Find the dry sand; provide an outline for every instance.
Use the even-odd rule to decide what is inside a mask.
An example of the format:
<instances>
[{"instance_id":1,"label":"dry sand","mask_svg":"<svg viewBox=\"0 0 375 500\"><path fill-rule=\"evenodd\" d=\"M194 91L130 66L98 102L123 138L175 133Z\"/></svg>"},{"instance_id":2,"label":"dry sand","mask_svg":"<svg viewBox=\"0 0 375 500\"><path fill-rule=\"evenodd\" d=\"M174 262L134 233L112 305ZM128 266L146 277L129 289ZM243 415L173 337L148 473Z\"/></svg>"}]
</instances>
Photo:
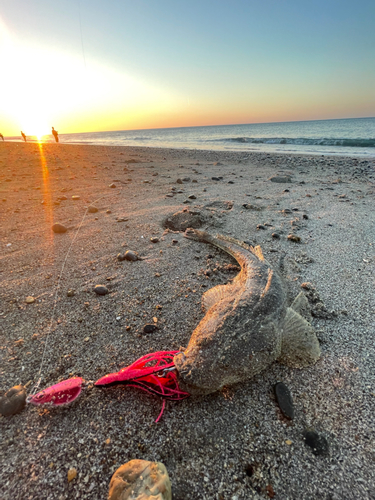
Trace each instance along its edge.
<instances>
[{"instance_id":1,"label":"dry sand","mask_svg":"<svg viewBox=\"0 0 375 500\"><path fill-rule=\"evenodd\" d=\"M374 408L375 404L374 303L375 226L374 221L375 161L350 158L131 148L47 144L41 150L37 144L0 144L0 336L0 388L2 392L19 383L33 385L42 374L41 388L78 374L90 381L127 365L148 352L185 347L193 330L203 316L199 299L205 290L235 277L231 258L215 249L183 238L182 233L165 232L162 223L166 217L186 207L207 214L206 229L260 244L267 259L275 266L281 254L286 251L286 271L295 295L303 282L311 282L316 288L331 319L316 316L313 321L321 342L322 356L315 366L300 371L276 364L253 380L205 397L169 402L160 423L153 423L161 408L161 400L131 388L88 389L69 407L52 409L27 406L22 413L8 418L0 417L1 446L0 499L106 499L112 472L133 457L164 462L171 478L174 500L277 498L281 499L375 499ZM295 402L295 417L292 423L283 418L273 396L273 385L282 380L289 387ZM303 433L310 428L322 434L330 444L328 456L315 456L303 440ZM119 262L116 255L129 249L137 251L143 260ZM272 175L292 173L292 183L280 184L268 180ZM66 234L54 234L50 228L55 221L70 227ZM110 293L100 298L92 291L96 284L106 284ZM143 325L156 321L159 330L144 335ZM299 245L286 239L292 231L302 239ZM67 470L76 467L77 477L68 483ZM82 217L91 202L100 210ZM258 205L262 210L244 209L243 204ZM184 191L168 198L171 188ZM37 299L32 305L24 302L29 295ZM67 290L75 290L75 296L67 297ZM280 239L271 238L274 231L280 234ZM176 179L191 178L179 185ZM58 279L66 259L58 290Z\"/></svg>"}]
</instances>

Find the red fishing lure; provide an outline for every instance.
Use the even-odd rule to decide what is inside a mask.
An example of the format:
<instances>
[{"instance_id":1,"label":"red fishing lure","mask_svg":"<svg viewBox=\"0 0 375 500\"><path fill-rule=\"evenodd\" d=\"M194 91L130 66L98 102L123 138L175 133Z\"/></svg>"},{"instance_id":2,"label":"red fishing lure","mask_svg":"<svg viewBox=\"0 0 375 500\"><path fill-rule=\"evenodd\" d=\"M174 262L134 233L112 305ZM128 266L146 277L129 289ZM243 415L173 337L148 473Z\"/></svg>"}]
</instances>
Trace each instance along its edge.
<instances>
[{"instance_id":1,"label":"red fishing lure","mask_svg":"<svg viewBox=\"0 0 375 500\"><path fill-rule=\"evenodd\" d=\"M165 399L174 400L180 400L189 397L190 394L181 390L179 386L173 360L174 356L178 351L161 351L145 355L128 367L126 367L117 372L106 375L95 382L95 386L106 386L118 384L124 384L137 387L149 393L158 395L164 398L162 409L160 414L156 421L159 421L163 413L165 406Z\"/></svg>"},{"instance_id":2,"label":"red fishing lure","mask_svg":"<svg viewBox=\"0 0 375 500\"><path fill-rule=\"evenodd\" d=\"M83 384L85 383L84 379L80 377L76 377L74 378L68 379L47 388L34 395L33 395L28 398L28 402L34 405L46 405L57 406L66 405L74 401L81 393Z\"/></svg>"}]
</instances>

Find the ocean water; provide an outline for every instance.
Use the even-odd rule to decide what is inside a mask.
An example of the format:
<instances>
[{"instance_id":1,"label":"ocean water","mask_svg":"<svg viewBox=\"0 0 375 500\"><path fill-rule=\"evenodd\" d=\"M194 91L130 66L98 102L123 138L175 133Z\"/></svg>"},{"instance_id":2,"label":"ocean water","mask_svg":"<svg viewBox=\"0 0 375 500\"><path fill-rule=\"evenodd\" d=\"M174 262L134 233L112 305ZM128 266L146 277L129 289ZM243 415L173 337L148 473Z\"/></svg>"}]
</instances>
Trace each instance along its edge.
<instances>
[{"instance_id":1,"label":"ocean water","mask_svg":"<svg viewBox=\"0 0 375 500\"><path fill-rule=\"evenodd\" d=\"M140 146L195 149L279 153L292 153L375 157L375 117L364 118L274 123L212 126L121 131L69 134L60 134L60 142L65 143L88 144L118 146ZM54 139L50 138L45 138L49 142Z\"/></svg>"}]
</instances>

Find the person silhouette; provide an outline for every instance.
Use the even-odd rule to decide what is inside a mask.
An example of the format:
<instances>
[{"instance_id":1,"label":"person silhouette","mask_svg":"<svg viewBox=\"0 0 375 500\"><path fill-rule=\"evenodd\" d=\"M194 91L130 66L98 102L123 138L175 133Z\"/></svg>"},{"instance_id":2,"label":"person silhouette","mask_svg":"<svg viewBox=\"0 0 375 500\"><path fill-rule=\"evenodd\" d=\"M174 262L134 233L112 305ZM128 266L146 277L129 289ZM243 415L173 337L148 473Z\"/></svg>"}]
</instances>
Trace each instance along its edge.
<instances>
[{"instance_id":1,"label":"person silhouette","mask_svg":"<svg viewBox=\"0 0 375 500\"><path fill-rule=\"evenodd\" d=\"M22 136L24 141L26 142L26 136L21 130L21 134Z\"/></svg>"},{"instance_id":2,"label":"person silhouette","mask_svg":"<svg viewBox=\"0 0 375 500\"><path fill-rule=\"evenodd\" d=\"M3 134L0 133L0 137L4 142L4 138Z\"/></svg>"},{"instance_id":3,"label":"person silhouette","mask_svg":"<svg viewBox=\"0 0 375 500\"><path fill-rule=\"evenodd\" d=\"M58 132L53 128L55 127L52 127L52 133L54 137L56 142L59 142Z\"/></svg>"}]
</instances>

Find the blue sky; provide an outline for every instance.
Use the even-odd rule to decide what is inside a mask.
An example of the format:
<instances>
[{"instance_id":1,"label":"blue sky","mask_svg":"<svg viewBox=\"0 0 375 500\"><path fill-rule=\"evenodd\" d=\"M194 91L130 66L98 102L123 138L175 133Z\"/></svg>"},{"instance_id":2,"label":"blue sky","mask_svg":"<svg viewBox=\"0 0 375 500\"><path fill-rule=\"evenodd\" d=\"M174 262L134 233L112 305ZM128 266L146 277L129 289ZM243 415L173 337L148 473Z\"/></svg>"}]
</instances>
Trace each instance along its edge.
<instances>
[{"instance_id":1,"label":"blue sky","mask_svg":"<svg viewBox=\"0 0 375 500\"><path fill-rule=\"evenodd\" d=\"M67 0L58 2L42 0L0 0L0 49L4 70L0 85L1 94L9 97L0 107L0 129L9 134L21 127L43 129L52 122L68 132L234 123L243 123L369 116L375 116L375 32L374 28L375 2L368 0L350 1L238 0L225 1L115 0Z\"/></svg>"}]
</instances>

